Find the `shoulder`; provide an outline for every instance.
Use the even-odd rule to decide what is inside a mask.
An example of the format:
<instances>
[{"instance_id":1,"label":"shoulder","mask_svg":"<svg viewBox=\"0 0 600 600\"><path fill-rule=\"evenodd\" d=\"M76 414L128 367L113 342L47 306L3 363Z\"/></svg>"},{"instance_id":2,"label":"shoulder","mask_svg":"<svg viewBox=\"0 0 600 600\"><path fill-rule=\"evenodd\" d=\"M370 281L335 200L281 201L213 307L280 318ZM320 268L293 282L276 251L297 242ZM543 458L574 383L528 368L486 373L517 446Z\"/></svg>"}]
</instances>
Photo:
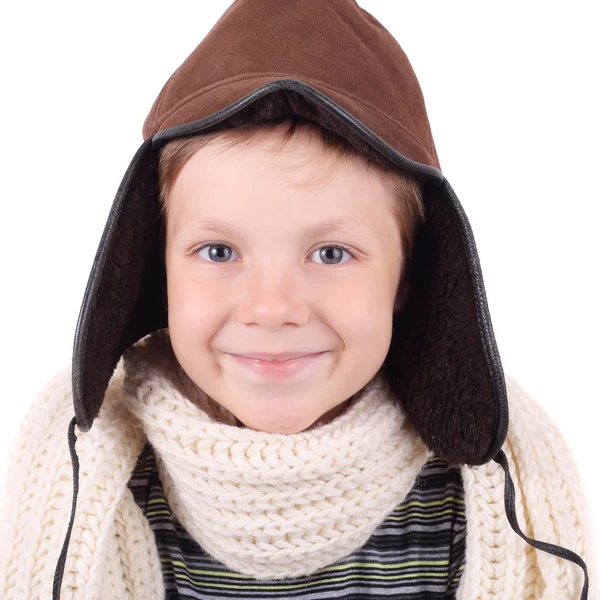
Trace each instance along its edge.
<instances>
[{"instance_id":1,"label":"shoulder","mask_svg":"<svg viewBox=\"0 0 600 600\"><path fill-rule=\"evenodd\" d=\"M74 416L72 398L71 365L66 365L46 382L30 406L16 433L11 446L0 517L0 597L28 597L34 587L52 581L52 571L59 555L70 514L72 501L73 469L68 442L69 425ZM77 437L76 449L81 465L79 494L83 498L95 471L102 467L95 467L93 439L115 439L105 434L106 428L95 423L89 433L84 434L75 429ZM105 395L107 410L118 404L123 377L120 363L111 380Z\"/></svg>"},{"instance_id":2,"label":"shoulder","mask_svg":"<svg viewBox=\"0 0 600 600\"><path fill-rule=\"evenodd\" d=\"M560 429L554 419L514 376L505 374L509 411L509 424L507 436L502 448L507 458L515 491L515 509L520 527L529 537L568 548L581 556L587 565L592 589L595 583L595 536L587 501L576 461ZM579 567L568 561L540 551L533 554L531 548L509 529L504 504L505 478L501 467L492 460L483 465L462 468L467 491L468 517L477 524L477 531L471 534L471 545L483 558L492 553L491 548L505 560L505 555L526 557L525 572L537 573L538 581L547 581L549 595L568 590L573 593L582 586L582 575ZM486 535L494 537L488 548Z\"/></svg>"},{"instance_id":3,"label":"shoulder","mask_svg":"<svg viewBox=\"0 0 600 600\"><path fill-rule=\"evenodd\" d=\"M36 447L39 453L41 444L67 443L67 434L68 426L74 415L72 384L72 366L70 362L59 370L46 382L29 407L17 430L11 449L11 460L18 460ZM122 362L120 360L109 383L105 396L106 405L113 404L119 397L124 377Z\"/></svg>"},{"instance_id":4,"label":"shoulder","mask_svg":"<svg viewBox=\"0 0 600 600\"><path fill-rule=\"evenodd\" d=\"M530 461L535 459L535 464L528 465L531 469L535 466L540 469L558 469L562 471L577 473L576 461L568 443L561 429L555 419L515 376L509 374L505 376L509 411L509 423L507 437L503 449L516 453L522 458L528 457Z\"/></svg>"},{"instance_id":5,"label":"shoulder","mask_svg":"<svg viewBox=\"0 0 600 600\"><path fill-rule=\"evenodd\" d=\"M586 563L590 580L590 598L594 598L596 589L596 534L588 502L576 458L556 421L514 376L507 375L506 380L509 403L509 427L507 439L503 448L508 456L514 483L519 489L524 507L523 525L530 537L564 547L580 555ZM581 569L572 563L541 552L537 560L548 569L555 568L565 589L576 591L581 590L582 580Z\"/></svg>"},{"instance_id":6,"label":"shoulder","mask_svg":"<svg viewBox=\"0 0 600 600\"><path fill-rule=\"evenodd\" d=\"M36 560L39 550L54 558L58 552L58 538L51 539L48 529L50 521L62 523L66 518L69 487L67 435L69 421L71 417L70 366L65 366L46 383L30 405L11 443L6 479L3 483L4 494L0 517L0 597L27 597L33 581L29 578L39 576L47 567ZM32 571L28 571L24 565L31 565L33 560ZM42 548L36 548L34 540L38 541ZM60 497L66 501L59 502Z\"/></svg>"},{"instance_id":7,"label":"shoulder","mask_svg":"<svg viewBox=\"0 0 600 600\"><path fill-rule=\"evenodd\" d=\"M509 424L507 438L502 448L517 471L514 477L521 487L528 490L530 496L540 499L544 497L549 501L554 498L562 506L570 506L572 511L584 501L576 460L561 430L554 419L514 376L506 375L506 381L509 405Z\"/></svg>"},{"instance_id":8,"label":"shoulder","mask_svg":"<svg viewBox=\"0 0 600 600\"><path fill-rule=\"evenodd\" d=\"M515 421L518 417L519 421L525 418L534 419L526 422L531 430L542 425L545 431L549 426L553 433L558 433L559 431L555 422L548 412L543 408L541 404L524 386L513 374L505 374L505 379L509 410L509 430L511 425L521 425Z\"/></svg>"},{"instance_id":9,"label":"shoulder","mask_svg":"<svg viewBox=\"0 0 600 600\"><path fill-rule=\"evenodd\" d=\"M9 457L9 477L20 471L37 456L40 461L48 453L52 454L59 437L67 439L67 429L72 410L71 364L65 366L48 380L30 404L17 429L11 445ZM64 431L64 435L59 434Z\"/></svg>"},{"instance_id":10,"label":"shoulder","mask_svg":"<svg viewBox=\"0 0 600 600\"><path fill-rule=\"evenodd\" d=\"M20 490L25 491L22 486L43 485L44 481L58 470L56 466L61 460L71 466L71 461L68 446L68 431L69 425L74 416L72 385L72 365L67 364L57 372L47 381L31 403L17 429L12 441L8 458L8 470L5 482L7 493L13 498ZM111 379L105 395L105 404L109 407L116 404L121 392L123 377L122 361L120 361ZM82 435L76 427L78 437Z\"/></svg>"}]
</instances>

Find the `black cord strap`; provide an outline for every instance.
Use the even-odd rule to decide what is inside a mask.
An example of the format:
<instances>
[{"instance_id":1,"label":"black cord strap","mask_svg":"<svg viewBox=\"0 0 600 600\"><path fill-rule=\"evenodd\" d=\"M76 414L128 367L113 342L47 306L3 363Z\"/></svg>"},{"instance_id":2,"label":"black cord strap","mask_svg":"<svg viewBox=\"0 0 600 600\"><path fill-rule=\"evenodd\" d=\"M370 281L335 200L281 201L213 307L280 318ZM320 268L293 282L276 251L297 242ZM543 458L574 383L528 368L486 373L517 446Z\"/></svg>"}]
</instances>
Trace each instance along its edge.
<instances>
[{"instance_id":1,"label":"black cord strap","mask_svg":"<svg viewBox=\"0 0 600 600\"><path fill-rule=\"evenodd\" d=\"M568 560L577 564L583 569L585 579L581 595L579 600L587 600L588 596L589 582L587 568L585 563L580 556L572 551L562 547L545 542L538 541L524 535L519 527L515 511L515 492L513 483L510 476L508 461L504 452L500 450L493 460L501 465L505 473L505 507L509 523L515 532L529 544L535 548Z\"/></svg>"},{"instance_id":2,"label":"black cord strap","mask_svg":"<svg viewBox=\"0 0 600 600\"><path fill-rule=\"evenodd\" d=\"M75 449L75 443L77 439L74 429L76 424L76 419L74 416L70 423L68 431L68 440L73 468L73 500L70 520L65 538L59 559L57 563L54 577L52 599L55 600L60 600L60 589L63 577L68 547L75 516L78 492L79 484L79 461Z\"/></svg>"}]
</instances>

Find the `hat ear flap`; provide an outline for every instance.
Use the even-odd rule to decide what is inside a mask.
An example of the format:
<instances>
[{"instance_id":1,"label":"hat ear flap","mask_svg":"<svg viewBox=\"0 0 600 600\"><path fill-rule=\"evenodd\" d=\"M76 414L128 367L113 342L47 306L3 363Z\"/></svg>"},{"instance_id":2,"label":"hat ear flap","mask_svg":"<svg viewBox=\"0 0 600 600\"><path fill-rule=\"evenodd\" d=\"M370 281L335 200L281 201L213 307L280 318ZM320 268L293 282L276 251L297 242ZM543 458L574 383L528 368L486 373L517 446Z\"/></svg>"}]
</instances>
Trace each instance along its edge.
<instances>
[{"instance_id":1,"label":"hat ear flap","mask_svg":"<svg viewBox=\"0 0 600 600\"><path fill-rule=\"evenodd\" d=\"M72 376L73 400L78 428L84 432L89 430L100 409L108 383L124 351L150 332L167 326L166 310L160 304L160 290L166 281L158 232L161 222L158 198L158 155L148 139L141 145L126 171L112 206L92 268L79 316L75 335Z\"/></svg>"},{"instance_id":2,"label":"hat ear flap","mask_svg":"<svg viewBox=\"0 0 600 600\"><path fill-rule=\"evenodd\" d=\"M425 224L417 231L411 281L412 288L403 311L395 315L390 349L384 365L389 383L429 448L451 463L482 464L490 460L504 442L508 421L506 391L503 377L498 381L491 379L491 364L495 373L502 373L489 316L473 239L468 222L461 220L462 215L449 184L430 181L424 185Z\"/></svg>"}]
</instances>

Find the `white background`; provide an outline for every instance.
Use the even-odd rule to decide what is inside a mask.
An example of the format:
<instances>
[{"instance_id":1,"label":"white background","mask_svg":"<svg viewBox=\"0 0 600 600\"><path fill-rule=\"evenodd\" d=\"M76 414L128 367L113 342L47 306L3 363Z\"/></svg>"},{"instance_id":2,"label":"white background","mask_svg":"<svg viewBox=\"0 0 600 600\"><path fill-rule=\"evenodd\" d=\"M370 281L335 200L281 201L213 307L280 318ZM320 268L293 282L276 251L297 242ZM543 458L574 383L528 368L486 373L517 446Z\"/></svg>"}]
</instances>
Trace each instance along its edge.
<instances>
[{"instance_id":1,"label":"white background","mask_svg":"<svg viewBox=\"0 0 600 600\"><path fill-rule=\"evenodd\" d=\"M599 96L600 47L594 2L553 3L409 2L362 0L358 3L382 22L406 51L422 87L442 168L468 214L478 246L494 329L505 371L514 375L557 422L577 461L597 533L600 529L600 487L597 452L600 393L598 383L600 350L599 287ZM161 87L228 7L230 1L200 1L75 3L76 2L5 2L0 10L2 235L0 239L1 309L5 335L1 360L0 476L4 477L10 442L25 411L47 379L70 361L75 326L89 272L117 187L141 140L142 123Z\"/></svg>"}]
</instances>

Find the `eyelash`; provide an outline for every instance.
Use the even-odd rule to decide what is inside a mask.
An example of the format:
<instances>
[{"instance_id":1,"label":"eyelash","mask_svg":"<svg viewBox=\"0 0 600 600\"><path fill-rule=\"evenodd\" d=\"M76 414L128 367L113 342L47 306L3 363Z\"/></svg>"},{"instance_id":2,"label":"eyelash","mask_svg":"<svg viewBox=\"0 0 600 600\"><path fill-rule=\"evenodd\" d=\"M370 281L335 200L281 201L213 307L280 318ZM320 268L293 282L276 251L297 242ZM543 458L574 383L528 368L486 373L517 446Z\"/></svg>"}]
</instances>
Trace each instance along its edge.
<instances>
[{"instance_id":1,"label":"eyelash","mask_svg":"<svg viewBox=\"0 0 600 600\"><path fill-rule=\"evenodd\" d=\"M356 258L354 254L350 249L345 246L337 244L330 244L321 246L312 251L310 254L312 254L324 248L338 248L348 253L352 259ZM203 249L207 247L214 246L223 246L231 248L232 247L227 244L219 242L210 242L206 243L192 251L192 256L197 256L199 252ZM228 262L218 263L219 262L206 261L212 264L228 264ZM338 266L336 265L327 265L323 264L326 266ZM340 264L345 264L343 263L337 263Z\"/></svg>"}]
</instances>

